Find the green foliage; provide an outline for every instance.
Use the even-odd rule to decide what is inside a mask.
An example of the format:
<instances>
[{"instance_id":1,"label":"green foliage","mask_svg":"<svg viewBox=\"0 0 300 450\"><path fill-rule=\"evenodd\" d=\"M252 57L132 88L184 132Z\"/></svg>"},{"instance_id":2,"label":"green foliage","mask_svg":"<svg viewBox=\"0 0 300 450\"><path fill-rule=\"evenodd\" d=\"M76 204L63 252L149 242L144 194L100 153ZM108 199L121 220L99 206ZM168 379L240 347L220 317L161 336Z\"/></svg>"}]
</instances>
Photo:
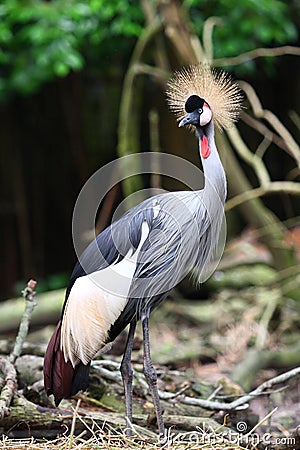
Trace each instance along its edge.
<instances>
[{"instance_id":1,"label":"green foliage","mask_svg":"<svg viewBox=\"0 0 300 450\"><path fill-rule=\"evenodd\" d=\"M113 50L116 54L123 45L124 37L130 37L139 35L142 29L143 15L137 3L133 1L125 2L121 0L92 0L88 1L74 0L54 0L50 1L32 0L4 0L0 7L0 99L12 92L20 92L26 94L33 92L42 84L55 77L65 77L70 71L82 69L86 59L91 52L96 53L99 59L109 57Z\"/></svg>"},{"instance_id":2,"label":"green foliage","mask_svg":"<svg viewBox=\"0 0 300 450\"><path fill-rule=\"evenodd\" d=\"M239 54L253 49L260 46L281 45L295 41L297 37L297 30L296 26L293 22L293 13L292 8L288 5L292 2L277 0L244 0L240 1L232 0L186 0L184 4L188 11L194 25L197 34L201 35L204 21L209 17L214 16L221 19L221 24L217 26L214 32L214 41L215 57L220 58L239 55Z\"/></svg>"},{"instance_id":3,"label":"green foliage","mask_svg":"<svg viewBox=\"0 0 300 450\"><path fill-rule=\"evenodd\" d=\"M14 93L28 94L35 91L44 83L56 77L65 77L71 71L81 70L88 62L93 70L103 70L112 65L112 61L127 61L135 39L142 31L144 19L139 0L53 0L49 1L35 0L2 0L0 7L0 100ZM298 35L288 3L278 0L242 0L238 2L234 0L185 0L182 5L187 9L196 33L201 36L204 21L213 15L221 18L222 24L215 29L214 38L215 57L234 56L261 45L283 44L294 41Z\"/></svg>"}]
</instances>

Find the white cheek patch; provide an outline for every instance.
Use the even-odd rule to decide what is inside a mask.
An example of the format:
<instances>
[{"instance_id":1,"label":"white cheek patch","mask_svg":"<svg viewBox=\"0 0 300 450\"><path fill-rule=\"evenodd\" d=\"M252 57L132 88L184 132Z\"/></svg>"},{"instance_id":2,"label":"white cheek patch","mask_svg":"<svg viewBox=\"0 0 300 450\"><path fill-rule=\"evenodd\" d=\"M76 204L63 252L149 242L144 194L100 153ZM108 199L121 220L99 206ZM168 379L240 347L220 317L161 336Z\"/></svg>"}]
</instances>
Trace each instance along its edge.
<instances>
[{"instance_id":1,"label":"white cheek patch","mask_svg":"<svg viewBox=\"0 0 300 450\"><path fill-rule=\"evenodd\" d=\"M209 107L204 105L202 114L200 116L200 126L204 126L208 124L211 121L212 117L212 113Z\"/></svg>"}]
</instances>

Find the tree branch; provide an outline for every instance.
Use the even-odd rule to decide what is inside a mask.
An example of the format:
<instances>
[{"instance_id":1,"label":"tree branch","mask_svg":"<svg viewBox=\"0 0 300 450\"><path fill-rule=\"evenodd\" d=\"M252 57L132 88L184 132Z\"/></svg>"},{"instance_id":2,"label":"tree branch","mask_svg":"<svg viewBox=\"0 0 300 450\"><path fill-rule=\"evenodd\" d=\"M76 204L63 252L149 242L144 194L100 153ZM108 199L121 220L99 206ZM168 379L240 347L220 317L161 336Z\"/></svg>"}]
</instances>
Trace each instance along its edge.
<instances>
[{"instance_id":1,"label":"tree branch","mask_svg":"<svg viewBox=\"0 0 300 450\"><path fill-rule=\"evenodd\" d=\"M201 407L206 409L215 410L222 410L231 411L236 409L247 408L246 404L254 398L258 396L264 394L268 394L265 391L278 384L280 384L297 377L300 375L300 367L298 367L292 370L291 370L264 382L255 389L249 393L229 403L225 403L217 401L204 400L188 397L184 397L180 398L180 402L187 404Z\"/></svg>"},{"instance_id":2,"label":"tree branch","mask_svg":"<svg viewBox=\"0 0 300 450\"><path fill-rule=\"evenodd\" d=\"M272 127L279 134L286 146L284 149L294 158L300 168L300 149L298 145L290 133L286 128L281 122L271 111L263 109L262 105L253 87L248 83L240 80L239 84L246 94L252 108L254 115L259 119L265 119Z\"/></svg>"},{"instance_id":3,"label":"tree branch","mask_svg":"<svg viewBox=\"0 0 300 450\"><path fill-rule=\"evenodd\" d=\"M213 61L213 65L216 67L234 65L238 65L257 58L262 57L273 57L287 55L293 55L300 56L300 47L288 46L281 46L283 47L269 48L258 48L244 53L240 55L234 57L224 58L218 58Z\"/></svg>"},{"instance_id":4,"label":"tree branch","mask_svg":"<svg viewBox=\"0 0 300 450\"><path fill-rule=\"evenodd\" d=\"M3 419L4 417L9 415L10 411L9 407L15 392L17 389L17 375L15 367L4 357L0 356L0 372L3 374L5 381L4 385L1 390L0 397L0 419Z\"/></svg>"},{"instance_id":5,"label":"tree branch","mask_svg":"<svg viewBox=\"0 0 300 450\"><path fill-rule=\"evenodd\" d=\"M266 125L250 115L244 111L242 111L241 114L241 120L253 129L263 135L265 139L266 139L273 143L283 150L288 152L288 149L283 139L269 129Z\"/></svg>"},{"instance_id":6,"label":"tree branch","mask_svg":"<svg viewBox=\"0 0 300 450\"><path fill-rule=\"evenodd\" d=\"M120 105L118 133L118 156L121 157L130 154L139 153L139 133L140 117L139 92L140 85L137 81L137 76L145 70L145 65L141 65L142 58L148 45L155 37L162 28L162 23L157 17L143 32L136 45L124 80ZM122 185L124 196L127 197L134 192L139 192L143 188L140 176L128 177L125 172ZM126 205L128 209L132 206L131 202L133 200L129 198ZM138 160L135 160L136 168L136 173L139 173ZM152 68L152 74L155 72L157 76L158 69ZM149 65L147 69L149 72Z\"/></svg>"},{"instance_id":7,"label":"tree branch","mask_svg":"<svg viewBox=\"0 0 300 450\"><path fill-rule=\"evenodd\" d=\"M16 338L15 345L13 350L9 358L10 363L14 363L15 361L21 354L23 344L27 336L30 322L33 310L37 303L33 300L36 293L34 290L37 282L33 280L30 280L27 285L27 287L21 292L25 300L25 310L22 316L18 334Z\"/></svg>"},{"instance_id":8,"label":"tree branch","mask_svg":"<svg viewBox=\"0 0 300 450\"><path fill-rule=\"evenodd\" d=\"M288 181L278 181L276 182L271 182L267 185L263 187L259 187L242 193L230 199L226 203L225 210L228 211L232 209L237 206L238 206L247 201L255 199L271 193L283 193L300 195L300 187L299 183Z\"/></svg>"},{"instance_id":9,"label":"tree branch","mask_svg":"<svg viewBox=\"0 0 300 450\"><path fill-rule=\"evenodd\" d=\"M227 133L234 147L237 152L244 160L246 162L253 168L260 182L261 186L267 186L270 182L270 177L268 172L261 158L256 154L252 152L247 146L241 137L236 127L234 125L228 129Z\"/></svg>"},{"instance_id":10,"label":"tree branch","mask_svg":"<svg viewBox=\"0 0 300 450\"><path fill-rule=\"evenodd\" d=\"M213 40L212 38L213 34L213 30L216 25L220 25L222 24L222 20L218 17L210 16L205 22L204 21L202 38L203 42L204 54L203 56L207 63L212 64L213 58Z\"/></svg>"}]
</instances>

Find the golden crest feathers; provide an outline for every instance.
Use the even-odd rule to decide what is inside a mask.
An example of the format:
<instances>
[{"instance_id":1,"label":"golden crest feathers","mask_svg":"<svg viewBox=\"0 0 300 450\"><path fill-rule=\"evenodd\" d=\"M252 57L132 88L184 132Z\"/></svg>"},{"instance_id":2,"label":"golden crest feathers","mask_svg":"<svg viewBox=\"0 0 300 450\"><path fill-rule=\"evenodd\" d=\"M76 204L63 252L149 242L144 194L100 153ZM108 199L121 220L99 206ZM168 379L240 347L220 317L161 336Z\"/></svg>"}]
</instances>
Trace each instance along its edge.
<instances>
[{"instance_id":1,"label":"golden crest feathers","mask_svg":"<svg viewBox=\"0 0 300 450\"><path fill-rule=\"evenodd\" d=\"M213 115L214 122L220 129L229 127L231 123L237 120L240 112L243 95L237 83L233 81L230 75L222 71L216 71L208 65L200 64L185 67L179 71L177 71L167 84L168 88L166 93L169 106L180 121L186 114L185 107L186 100L192 95L197 95L205 100L210 107Z\"/></svg>"}]
</instances>

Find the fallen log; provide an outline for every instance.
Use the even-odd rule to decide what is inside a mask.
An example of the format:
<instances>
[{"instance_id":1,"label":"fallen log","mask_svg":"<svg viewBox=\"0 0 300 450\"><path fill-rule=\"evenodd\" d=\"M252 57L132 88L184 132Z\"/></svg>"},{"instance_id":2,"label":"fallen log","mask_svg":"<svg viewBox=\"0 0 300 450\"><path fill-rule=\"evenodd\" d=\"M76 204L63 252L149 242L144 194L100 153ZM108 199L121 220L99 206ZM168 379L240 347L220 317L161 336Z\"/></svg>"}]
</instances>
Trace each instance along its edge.
<instances>
[{"instance_id":1,"label":"fallen log","mask_svg":"<svg viewBox=\"0 0 300 450\"><path fill-rule=\"evenodd\" d=\"M75 436L80 434L85 431L85 438L89 438L97 429L106 430L112 430L123 434L126 424L124 416L120 414L98 410L92 411L82 408L73 408L72 407L63 409L42 407L29 401L22 396L15 396L12 406L10 415L1 421L1 434L8 436L11 439L22 439L30 437L39 438L55 439L60 436L70 434L71 428ZM206 417L202 417L165 415L164 419L167 428L171 428L174 435L184 432L195 431L197 427L203 429L203 427L211 432L220 428L220 424L214 420ZM137 435L143 438L150 438L157 440L156 426L152 423L153 431L146 428L151 424L148 415L144 414L134 415L134 428Z\"/></svg>"},{"instance_id":2,"label":"fallen log","mask_svg":"<svg viewBox=\"0 0 300 450\"><path fill-rule=\"evenodd\" d=\"M44 293L38 295L38 302L32 314L31 321L31 326L40 325L38 326L53 324L57 322L61 312L62 303L64 298L64 290L57 290ZM20 298L9 299L0 304L0 314L1 318L0 327L0 333L7 333L18 328L22 316L24 311L24 300L21 296Z\"/></svg>"}]
</instances>

